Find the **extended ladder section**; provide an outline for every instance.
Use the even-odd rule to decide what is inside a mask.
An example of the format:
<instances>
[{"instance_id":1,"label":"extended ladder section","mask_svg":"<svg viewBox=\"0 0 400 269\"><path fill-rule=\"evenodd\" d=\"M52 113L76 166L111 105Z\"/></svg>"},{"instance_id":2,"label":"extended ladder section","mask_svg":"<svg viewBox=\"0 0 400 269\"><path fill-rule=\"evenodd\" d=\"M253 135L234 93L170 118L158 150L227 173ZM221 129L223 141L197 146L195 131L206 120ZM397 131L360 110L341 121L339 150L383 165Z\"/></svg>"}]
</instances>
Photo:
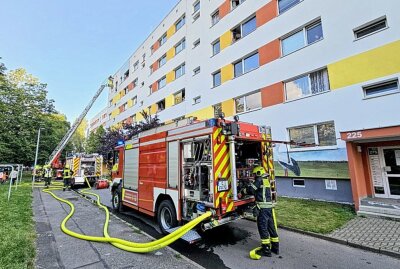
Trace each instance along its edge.
<instances>
[{"instance_id":1,"label":"extended ladder section","mask_svg":"<svg viewBox=\"0 0 400 269\"><path fill-rule=\"evenodd\" d=\"M72 126L68 131L49 157L49 161L48 164L51 165L57 157L62 151L65 147L77 129L91 108L94 103L107 85L107 83L103 83L97 91L89 103L81 114L76 120Z\"/></svg>"}]
</instances>

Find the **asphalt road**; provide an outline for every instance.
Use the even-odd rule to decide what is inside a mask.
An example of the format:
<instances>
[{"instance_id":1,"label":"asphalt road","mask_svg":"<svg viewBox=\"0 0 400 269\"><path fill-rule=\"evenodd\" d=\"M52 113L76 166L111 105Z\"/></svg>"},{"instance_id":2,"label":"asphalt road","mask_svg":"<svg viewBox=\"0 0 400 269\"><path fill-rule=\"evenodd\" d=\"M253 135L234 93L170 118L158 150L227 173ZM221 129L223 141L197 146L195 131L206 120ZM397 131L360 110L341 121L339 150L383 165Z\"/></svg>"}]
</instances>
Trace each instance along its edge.
<instances>
[{"instance_id":1,"label":"asphalt road","mask_svg":"<svg viewBox=\"0 0 400 269\"><path fill-rule=\"evenodd\" d=\"M281 245L281 254L270 258L264 257L258 261L251 260L248 255L249 251L259 245L259 238L255 222L245 220L241 220L230 224L222 226L206 232L202 234L203 240L195 245L189 245L185 242L181 241L175 242L171 247L195 262L206 268L218 269L219 268L238 268L242 269L261 268L282 268L289 269L294 268L298 269L307 268L361 268L377 268L381 269L400 268L400 260L395 258L362 250L312 237L280 229L279 233ZM153 219L141 214L130 210L116 215L156 238L160 238L157 225ZM102 203L111 207L111 198L109 190L95 190L102 196Z\"/></svg>"}]
</instances>

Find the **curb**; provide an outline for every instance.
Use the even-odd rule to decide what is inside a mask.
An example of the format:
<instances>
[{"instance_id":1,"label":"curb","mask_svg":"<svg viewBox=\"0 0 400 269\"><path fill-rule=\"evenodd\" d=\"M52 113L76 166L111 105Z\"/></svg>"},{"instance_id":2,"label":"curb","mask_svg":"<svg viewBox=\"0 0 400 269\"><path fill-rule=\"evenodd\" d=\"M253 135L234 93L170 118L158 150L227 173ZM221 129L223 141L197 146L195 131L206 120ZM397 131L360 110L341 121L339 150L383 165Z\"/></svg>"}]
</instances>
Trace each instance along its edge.
<instances>
[{"instance_id":1,"label":"curb","mask_svg":"<svg viewBox=\"0 0 400 269\"><path fill-rule=\"evenodd\" d=\"M125 224L134 229L138 231L152 240L158 240L145 232L141 230L132 224L122 219L117 216L111 211L109 211L110 216L111 215ZM198 267L200 269L205 269L205 267L204 267L183 255L177 251L168 246L166 248L176 255L180 255L180 259L183 259L194 266ZM78 195L95 205L97 208L96 200L94 199L89 195L80 193L79 191L75 190L74 190ZM101 203L100 204L108 208L107 206Z\"/></svg>"},{"instance_id":2,"label":"curb","mask_svg":"<svg viewBox=\"0 0 400 269\"><path fill-rule=\"evenodd\" d=\"M397 253L386 250L379 248L380 249L354 243L349 241L331 237L324 235L297 229L296 228L286 227L282 225L278 225L279 228L289 231L305 235L314 237L320 239L344 245L363 250L388 256L390 256L395 258L400 259L400 253Z\"/></svg>"}]
</instances>

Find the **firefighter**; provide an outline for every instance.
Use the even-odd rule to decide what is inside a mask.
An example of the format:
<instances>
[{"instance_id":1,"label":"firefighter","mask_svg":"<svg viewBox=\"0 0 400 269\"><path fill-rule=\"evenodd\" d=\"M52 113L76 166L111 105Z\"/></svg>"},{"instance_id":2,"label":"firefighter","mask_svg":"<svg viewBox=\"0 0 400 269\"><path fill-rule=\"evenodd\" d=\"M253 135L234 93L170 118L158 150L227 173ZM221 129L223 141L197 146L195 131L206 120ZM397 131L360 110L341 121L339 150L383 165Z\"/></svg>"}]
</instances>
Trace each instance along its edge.
<instances>
[{"instance_id":1,"label":"firefighter","mask_svg":"<svg viewBox=\"0 0 400 269\"><path fill-rule=\"evenodd\" d=\"M71 170L69 165L65 165L63 172L63 179L64 183L63 190L64 192L67 187L69 191L70 189L71 191L71 178L73 174L73 171Z\"/></svg>"},{"instance_id":2,"label":"firefighter","mask_svg":"<svg viewBox=\"0 0 400 269\"><path fill-rule=\"evenodd\" d=\"M255 180L248 185L243 192L255 195L255 206L253 210L253 214L257 219L257 225L261 240L261 246L254 249L250 252L250 257L253 259L259 259L263 256L271 257L271 252L279 255L279 239L276 228L276 221L274 217L270 186L269 177L265 170L262 166L256 166L252 171L255 176Z\"/></svg>"},{"instance_id":3,"label":"firefighter","mask_svg":"<svg viewBox=\"0 0 400 269\"><path fill-rule=\"evenodd\" d=\"M50 165L46 165L45 164L43 173L45 184L45 186L48 188L50 185L51 184L52 170Z\"/></svg>"}]
</instances>

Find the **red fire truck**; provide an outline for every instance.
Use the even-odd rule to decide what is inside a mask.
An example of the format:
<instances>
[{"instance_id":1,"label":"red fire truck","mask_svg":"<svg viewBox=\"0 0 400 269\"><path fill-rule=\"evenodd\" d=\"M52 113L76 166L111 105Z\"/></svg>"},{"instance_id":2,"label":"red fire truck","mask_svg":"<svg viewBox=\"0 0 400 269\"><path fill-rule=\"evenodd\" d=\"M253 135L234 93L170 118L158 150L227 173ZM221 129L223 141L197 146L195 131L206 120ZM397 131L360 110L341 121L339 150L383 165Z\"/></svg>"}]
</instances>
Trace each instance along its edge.
<instances>
[{"instance_id":1,"label":"red fire truck","mask_svg":"<svg viewBox=\"0 0 400 269\"><path fill-rule=\"evenodd\" d=\"M111 190L113 208L118 211L124 206L140 211L156 218L163 233L168 233L181 223L190 221L206 211L213 210L214 214L213 218L202 224L203 231L230 222L243 216L244 212L254 200L253 196L243 196L241 191L252 178L252 170L255 165L263 165L270 176L273 197L276 199L272 150L269 128L238 121L228 121L220 118L203 121L187 119L140 133L139 136L116 147L114 155L115 168Z\"/></svg>"}]
</instances>

